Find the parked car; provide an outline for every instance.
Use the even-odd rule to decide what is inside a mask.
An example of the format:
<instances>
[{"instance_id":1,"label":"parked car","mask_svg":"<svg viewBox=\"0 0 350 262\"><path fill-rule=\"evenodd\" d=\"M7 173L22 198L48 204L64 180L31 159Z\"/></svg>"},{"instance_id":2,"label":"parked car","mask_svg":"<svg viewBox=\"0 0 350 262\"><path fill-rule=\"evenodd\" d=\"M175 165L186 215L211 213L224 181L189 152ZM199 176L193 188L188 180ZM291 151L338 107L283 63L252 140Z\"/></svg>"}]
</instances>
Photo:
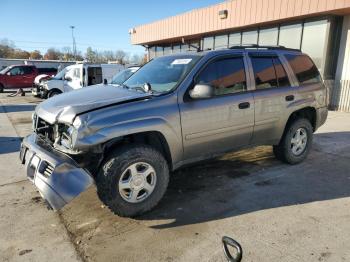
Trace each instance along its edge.
<instances>
[{"instance_id":1,"label":"parked car","mask_svg":"<svg viewBox=\"0 0 350 262\"><path fill-rule=\"evenodd\" d=\"M124 66L120 64L92 64L85 63L81 64L77 64L69 66L60 72L57 76L53 78L48 81L44 81L40 84L39 89L40 96L44 98L49 98L62 93L82 88L83 87L99 84L104 82L109 83L112 81L112 77L119 72L124 69Z\"/></svg>"},{"instance_id":2,"label":"parked car","mask_svg":"<svg viewBox=\"0 0 350 262\"><path fill-rule=\"evenodd\" d=\"M133 74L141 67L137 66L132 66L134 67L130 67L121 71L112 78L111 84L115 84L120 85L123 83Z\"/></svg>"},{"instance_id":3,"label":"parked car","mask_svg":"<svg viewBox=\"0 0 350 262\"><path fill-rule=\"evenodd\" d=\"M44 69L40 69L33 65L12 65L14 66L9 66L4 69L0 71L0 93L5 89L14 89L30 87L32 86L34 81L35 77L42 73ZM56 74L57 70L58 69L50 68L44 72L52 75Z\"/></svg>"},{"instance_id":4,"label":"parked car","mask_svg":"<svg viewBox=\"0 0 350 262\"><path fill-rule=\"evenodd\" d=\"M27 165L27 175L53 209L59 209L95 182L100 200L115 213L121 216L134 216L150 210L155 207L165 193L169 179L169 172L191 163L221 155L229 151L261 145L271 145L276 158L290 164L298 164L306 158L312 145L313 134L327 119L327 92L317 68L308 56L296 50L278 47L236 48L187 54L177 54L156 58L145 65L120 86L109 85L103 88L94 86L58 96L39 104L36 108L33 120L34 132L23 140L20 156L21 161Z\"/></svg>"}]
</instances>

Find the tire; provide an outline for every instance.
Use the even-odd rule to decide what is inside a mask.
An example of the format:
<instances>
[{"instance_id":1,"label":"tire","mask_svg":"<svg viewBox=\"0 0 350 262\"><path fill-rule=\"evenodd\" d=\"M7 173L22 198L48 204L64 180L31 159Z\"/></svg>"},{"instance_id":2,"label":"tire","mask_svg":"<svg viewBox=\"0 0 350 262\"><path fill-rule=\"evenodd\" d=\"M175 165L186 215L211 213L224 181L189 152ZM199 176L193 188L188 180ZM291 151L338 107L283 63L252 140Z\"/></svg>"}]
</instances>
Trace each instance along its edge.
<instances>
[{"instance_id":1,"label":"tire","mask_svg":"<svg viewBox=\"0 0 350 262\"><path fill-rule=\"evenodd\" d=\"M4 87L1 83L0 85L0 93L3 93L4 91Z\"/></svg>"},{"instance_id":2,"label":"tire","mask_svg":"<svg viewBox=\"0 0 350 262\"><path fill-rule=\"evenodd\" d=\"M310 150L312 145L313 135L313 129L311 124L309 120L303 118L297 119L288 125L280 142L279 145L273 146L273 151L276 158L286 163L294 165L299 163L305 160Z\"/></svg>"},{"instance_id":3,"label":"tire","mask_svg":"<svg viewBox=\"0 0 350 262\"><path fill-rule=\"evenodd\" d=\"M47 98L50 98L56 95L58 95L62 93L62 92L57 90L53 90L49 92L47 96Z\"/></svg>"},{"instance_id":4,"label":"tire","mask_svg":"<svg viewBox=\"0 0 350 262\"><path fill-rule=\"evenodd\" d=\"M166 191L169 180L169 169L166 161L162 154L150 146L141 144L130 144L122 147L112 152L103 163L101 168L96 177L97 192L100 199L114 214L125 217L133 217L149 211L158 204ZM131 167L135 166L136 170L141 166L141 172L143 167L142 165L146 165L146 173L151 171L147 168L153 168L153 171L147 178L148 180L151 175L153 180L153 191L149 192L140 190L137 194L128 193L128 189L123 189L121 183L130 187L130 193L138 191L131 188L137 186L137 179L140 175L137 170L136 175L132 176ZM140 196L145 195L144 199L135 200L132 196ZM142 182L141 184L149 186L151 183ZM136 179L131 181L131 177ZM128 178L125 180L125 175ZM156 178L153 178L154 174Z\"/></svg>"}]
</instances>

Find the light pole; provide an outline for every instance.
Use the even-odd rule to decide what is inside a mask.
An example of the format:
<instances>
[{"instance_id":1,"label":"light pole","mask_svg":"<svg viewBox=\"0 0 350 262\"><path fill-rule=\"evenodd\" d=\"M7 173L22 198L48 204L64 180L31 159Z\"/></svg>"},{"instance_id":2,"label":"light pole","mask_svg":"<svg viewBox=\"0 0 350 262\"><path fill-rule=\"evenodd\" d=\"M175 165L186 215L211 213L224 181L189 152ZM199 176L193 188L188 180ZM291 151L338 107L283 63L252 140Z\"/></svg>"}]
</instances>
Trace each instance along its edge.
<instances>
[{"instance_id":1,"label":"light pole","mask_svg":"<svg viewBox=\"0 0 350 262\"><path fill-rule=\"evenodd\" d=\"M73 48L73 52L74 58L76 61L76 44L74 34L74 30L75 26L70 26L70 27L72 31L72 36Z\"/></svg>"}]
</instances>

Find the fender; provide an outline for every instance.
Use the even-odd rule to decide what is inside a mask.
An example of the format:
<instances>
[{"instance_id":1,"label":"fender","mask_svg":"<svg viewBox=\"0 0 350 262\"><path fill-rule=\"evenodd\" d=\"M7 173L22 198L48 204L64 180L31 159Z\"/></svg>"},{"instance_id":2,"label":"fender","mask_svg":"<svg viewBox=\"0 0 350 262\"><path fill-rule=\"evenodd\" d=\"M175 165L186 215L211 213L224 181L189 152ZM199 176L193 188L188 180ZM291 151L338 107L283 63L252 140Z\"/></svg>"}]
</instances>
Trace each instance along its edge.
<instances>
[{"instance_id":1,"label":"fender","mask_svg":"<svg viewBox=\"0 0 350 262\"><path fill-rule=\"evenodd\" d=\"M144 132L156 131L161 133L168 143L173 164L174 165L182 160L183 152L181 134L168 122L165 119L158 117L151 118L133 119L133 120L115 123L97 130L93 130L97 127L87 124L88 128L83 126L83 129L78 131L79 136L73 142L73 148L81 151L87 150L93 146L101 144L113 139Z\"/></svg>"}]
</instances>

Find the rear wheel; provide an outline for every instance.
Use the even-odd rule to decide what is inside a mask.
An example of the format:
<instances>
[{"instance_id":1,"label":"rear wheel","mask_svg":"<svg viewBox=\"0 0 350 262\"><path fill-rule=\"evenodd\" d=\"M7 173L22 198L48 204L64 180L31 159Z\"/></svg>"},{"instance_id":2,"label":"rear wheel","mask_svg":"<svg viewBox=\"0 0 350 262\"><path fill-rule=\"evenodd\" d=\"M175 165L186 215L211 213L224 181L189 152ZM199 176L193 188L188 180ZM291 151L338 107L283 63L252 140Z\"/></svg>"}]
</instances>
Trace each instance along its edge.
<instances>
[{"instance_id":1,"label":"rear wheel","mask_svg":"<svg viewBox=\"0 0 350 262\"><path fill-rule=\"evenodd\" d=\"M0 85L0 93L3 93L4 91L4 87L1 83Z\"/></svg>"},{"instance_id":2,"label":"rear wheel","mask_svg":"<svg viewBox=\"0 0 350 262\"><path fill-rule=\"evenodd\" d=\"M307 156L310 150L312 145L313 135L313 129L311 124L309 120L302 118L303 119L298 119L288 125L282 139L278 145L273 147L273 151L277 159L290 164L297 164L303 161Z\"/></svg>"},{"instance_id":3,"label":"rear wheel","mask_svg":"<svg viewBox=\"0 0 350 262\"><path fill-rule=\"evenodd\" d=\"M148 211L157 205L165 193L169 179L169 174L168 165L163 155L153 148L147 145L138 145L127 145L113 152L106 160L103 164L101 169L97 175L96 181L99 198L107 206L117 215L130 217L138 215Z\"/></svg>"}]
</instances>

